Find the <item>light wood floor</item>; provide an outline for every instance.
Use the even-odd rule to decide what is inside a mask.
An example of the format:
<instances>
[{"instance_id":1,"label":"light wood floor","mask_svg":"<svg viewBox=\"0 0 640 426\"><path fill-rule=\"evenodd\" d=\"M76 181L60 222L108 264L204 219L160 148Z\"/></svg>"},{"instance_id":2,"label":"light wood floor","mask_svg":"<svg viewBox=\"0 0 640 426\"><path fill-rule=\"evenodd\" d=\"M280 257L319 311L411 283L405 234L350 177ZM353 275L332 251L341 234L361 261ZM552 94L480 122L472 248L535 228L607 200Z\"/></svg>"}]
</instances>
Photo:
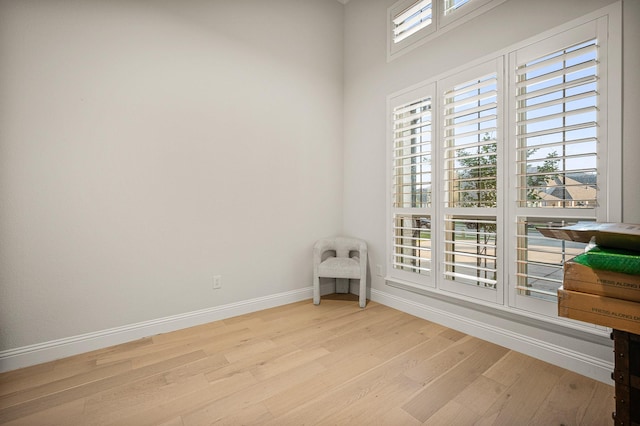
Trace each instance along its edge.
<instances>
[{"instance_id":1,"label":"light wood floor","mask_svg":"<svg viewBox=\"0 0 640 426\"><path fill-rule=\"evenodd\" d=\"M356 302L325 298L319 307L305 301L149 338L0 375L0 425L91 425L95 424L148 425L258 424L279 425L610 425L614 402L613 387L373 302L361 311Z\"/></svg>"}]
</instances>

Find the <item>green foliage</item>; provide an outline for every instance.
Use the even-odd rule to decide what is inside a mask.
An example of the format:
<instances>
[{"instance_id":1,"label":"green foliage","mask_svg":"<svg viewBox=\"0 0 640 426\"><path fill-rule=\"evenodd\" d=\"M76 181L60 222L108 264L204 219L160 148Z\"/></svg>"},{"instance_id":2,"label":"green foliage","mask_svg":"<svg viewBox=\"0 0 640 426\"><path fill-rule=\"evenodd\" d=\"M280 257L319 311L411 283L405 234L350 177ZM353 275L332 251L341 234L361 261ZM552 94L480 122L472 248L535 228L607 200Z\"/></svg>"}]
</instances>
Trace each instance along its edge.
<instances>
[{"instance_id":1,"label":"green foliage","mask_svg":"<svg viewBox=\"0 0 640 426\"><path fill-rule=\"evenodd\" d=\"M459 150L457 159L465 168L458 173L458 182L459 197L458 204L462 207L495 207L497 203L497 143L494 142L478 146L475 152L471 151ZM491 140L488 134L484 134L483 141L487 141Z\"/></svg>"},{"instance_id":2,"label":"green foliage","mask_svg":"<svg viewBox=\"0 0 640 426\"><path fill-rule=\"evenodd\" d=\"M493 141L490 135L486 133L482 140L490 143L478 146L475 151L458 150L457 159L464 168L458 172L457 182L459 193L458 203L460 207L497 207L497 142ZM558 171L558 154L554 151L548 154L542 165L537 167L536 172L527 175L527 200L540 200L539 189L558 177L554 172ZM538 149L531 149L526 152L528 157L532 156Z\"/></svg>"},{"instance_id":3,"label":"green foliage","mask_svg":"<svg viewBox=\"0 0 640 426\"><path fill-rule=\"evenodd\" d=\"M456 186L458 193L457 205L461 207L484 207L489 208L497 206L497 142L486 132L482 140L488 143L476 147L473 151L457 150L457 160L462 167L457 173ZM555 151L548 154L542 165L537 167L535 172L527 175L527 200L540 200L539 188L544 186L557 177L558 165L557 153ZM475 238L478 244L477 249L478 254L486 254L487 245L496 232L496 224L478 224L474 222L466 223L467 228L476 230ZM486 261L479 256L476 261L478 268L486 266ZM531 149L526 152L528 158L535 153L538 149ZM487 273L478 269L477 274L479 278L482 274L487 278ZM495 279L495 275L490 278Z\"/></svg>"}]
</instances>

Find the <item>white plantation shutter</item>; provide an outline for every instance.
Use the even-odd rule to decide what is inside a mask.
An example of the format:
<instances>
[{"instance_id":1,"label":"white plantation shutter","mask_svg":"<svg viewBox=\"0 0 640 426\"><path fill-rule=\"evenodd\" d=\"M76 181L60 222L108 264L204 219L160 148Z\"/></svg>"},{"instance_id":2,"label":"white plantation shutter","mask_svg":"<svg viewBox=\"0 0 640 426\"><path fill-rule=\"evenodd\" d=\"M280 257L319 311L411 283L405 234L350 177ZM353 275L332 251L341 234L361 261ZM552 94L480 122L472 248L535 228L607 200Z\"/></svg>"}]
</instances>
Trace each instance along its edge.
<instances>
[{"instance_id":1,"label":"white plantation shutter","mask_svg":"<svg viewBox=\"0 0 640 426\"><path fill-rule=\"evenodd\" d=\"M603 219L601 206L606 205L606 193L600 190L606 179L606 163L603 159L607 125L602 104L602 94L607 92L606 81L601 78L602 69L606 69L604 40L601 21L594 21L520 49L509 55L513 74L512 90L514 133L514 214L515 252L511 261L514 274L512 303L521 308L556 315L557 290L562 284L564 262L584 251L586 244L561 241L543 237L536 228L566 226L582 221L594 221Z\"/></svg>"},{"instance_id":2,"label":"white plantation shutter","mask_svg":"<svg viewBox=\"0 0 640 426\"><path fill-rule=\"evenodd\" d=\"M557 288L562 285L564 263L585 250L585 244L545 238L539 227L562 227L585 221L621 221L621 171L617 166L621 160L620 7L611 7L601 14L584 17L579 24L568 24L523 42L482 62L478 61L388 97L388 166L387 283L406 290L461 299L520 315L540 318L574 327L583 326L557 317ZM445 14L444 6L452 8L449 17L474 16L502 0L444 0L434 3L436 25ZM399 3L398 12L417 13L418 2L409 0ZM459 19L449 29L461 24Z\"/></svg>"},{"instance_id":3,"label":"white plantation shutter","mask_svg":"<svg viewBox=\"0 0 640 426\"><path fill-rule=\"evenodd\" d=\"M585 251L586 244L548 238L545 237L536 229L540 227L553 228L567 226L577 223L576 219L564 219L540 217L519 217L517 222L516 289L520 296L532 297L542 300L555 302L557 298L557 289L562 286L563 276L563 263Z\"/></svg>"},{"instance_id":4,"label":"white plantation shutter","mask_svg":"<svg viewBox=\"0 0 640 426\"><path fill-rule=\"evenodd\" d=\"M444 93L444 125L445 199L448 207L495 207L497 198L497 178L496 174L497 156L497 116L498 106L497 73L492 73L452 87Z\"/></svg>"},{"instance_id":5,"label":"white plantation shutter","mask_svg":"<svg viewBox=\"0 0 640 426\"><path fill-rule=\"evenodd\" d=\"M425 207L431 205L431 143L432 123L431 98L427 97L396 108L394 112L394 207Z\"/></svg>"},{"instance_id":6,"label":"white plantation shutter","mask_svg":"<svg viewBox=\"0 0 640 426\"><path fill-rule=\"evenodd\" d=\"M471 1L472 0L444 0L444 8L443 13L444 15L448 15L459 9L461 7L465 5Z\"/></svg>"},{"instance_id":7,"label":"white plantation shutter","mask_svg":"<svg viewBox=\"0 0 640 426\"><path fill-rule=\"evenodd\" d=\"M597 40L589 40L571 47L556 51L527 63L519 64L516 71L517 81L516 85L518 161L518 203L520 207L570 208L594 208L597 204L598 83Z\"/></svg>"},{"instance_id":8,"label":"white plantation shutter","mask_svg":"<svg viewBox=\"0 0 640 426\"><path fill-rule=\"evenodd\" d=\"M497 6L507 0L441 0L441 10L439 18L439 28L445 27L453 23L452 27L465 22L492 8Z\"/></svg>"},{"instance_id":9,"label":"white plantation shutter","mask_svg":"<svg viewBox=\"0 0 640 426\"><path fill-rule=\"evenodd\" d=\"M432 12L432 0L419 0L406 9L401 12L392 19L393 25L393 42L398 43L422 29L432 24L433 15Z\"/></svg>"},{"instance_id":10,"label":"white plantation shutter","mask_svg":"<svg viewBox=\"0 0 640 426\"><path fill-rule=\"evenodd\" d=\"M387 45L388 61L403 53L407 52L428 40L436 37L458 26L501 4L507 0L399 0L387 9L388 36Z\"/></svg>"},{"instance_id":11,"label":"white plantation shutter","mask_svg":"<svg viewBox=\"0 0 640 426\"><path fill-rule=\"evenodd\" d=\"M480 218L472 216L448 216L445 220L444 259L444 274L445 278L459 283L492 289L496 289L497 281L497 223L495 219L484 217Z\"/></svg>"},{"instance_id":12,"label":"white plantation shutter","mask_svg":"<svg viewBox=\"0 0 640 426\"><path fill-rule=\"evenodd\" d=\"M392 110L393 124L392 171L393 213L392 238L392 266L394 273L407 274L429 275L432 266L431 243L432 191L432 86L421 90L420 97L418 93L407 95L416 97L407 102L402 98Z\"/></svg>"},{"instance_id":13,"label":"white plantation shutter","mask_svg":"<svg viewBox=\"0 0 640 426\"><path fill-rule=\"evenodd\" d=\"M488 301L498 301L502 298L497 293L499 269L497 244L500 238L498 213L499 191L498 179L501 172L501 159L499 114L501 109L501 88L500 59L468 70L460 75L444 80L442 86L442 122L444 215L443 262L443 288L452 291L470 294Z\"/></svg>"},{"instance_id":14,"label":"white plantation shutter","mask_svg":"<svg viewBox=\"0 0 640 426\"><path fill-rule=\"evenodd\" d=\"M394 217L393 231L394 235L393 240L393 257L392 264L393 268L399 271L404 271L417 274L429 274L431 270L432 266L430 227L430 216L426 215L419 215L397 214Z\"/></svg>"}]
</instances>

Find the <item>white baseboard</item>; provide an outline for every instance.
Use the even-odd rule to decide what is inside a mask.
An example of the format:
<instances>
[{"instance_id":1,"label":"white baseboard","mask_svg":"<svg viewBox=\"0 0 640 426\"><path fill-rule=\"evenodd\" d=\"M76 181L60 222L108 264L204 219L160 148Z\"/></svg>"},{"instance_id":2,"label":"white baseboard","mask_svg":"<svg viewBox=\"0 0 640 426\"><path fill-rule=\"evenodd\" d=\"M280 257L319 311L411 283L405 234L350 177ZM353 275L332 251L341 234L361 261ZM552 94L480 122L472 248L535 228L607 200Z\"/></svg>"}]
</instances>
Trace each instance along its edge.
<instances>
[{"instance_id":1,"label":"white baseboard","mask_svg":"<svg viewBox=\"0 0 640 426\"><path fill-rule=\"evenodd\" d=\"M302 289L200 310L158 319L70 337L4 351L0 351L0 372L8 371L46 362L136 340L142 338L216 321L312 298L312 287ZM613 363L515 332L478 321L468 317L409 300L371 288L371 300L422 318L531 356L608 384L612 384L610 375L613 370ZM322 294L331 292L331 287L322 286Z\"/></svg>"},{"instance_id":2,"label":"white baseboard","mask_svg":"<svg viewBox=\"0 0 640 426\"><path fill-rule=\"evenodd\" d=\"M371 300L416 316L442 325L499 345L575 372L610 385L614 384L611 377L614 366L612 361L604 360L573 350L503 328L477 321L467 316L457 314L396 296L379 290L371 289ZM539 332L541 337L545 333L553 333L550 331Z\"/></svg>"},{"instance_id":3,"label":"white baseboard","mask_svg":"<svg viewBox=\"0 0 640 426\"><path fill-rule=\"evenodd\" d=\"M142 338L169 332L262 310L312 298L312 291L311 287L267 296L167 317L109 329L46 342L3 351L0 351L0 372L8 371L50 361L136 340Z\"/></svg>"}]
</instances>

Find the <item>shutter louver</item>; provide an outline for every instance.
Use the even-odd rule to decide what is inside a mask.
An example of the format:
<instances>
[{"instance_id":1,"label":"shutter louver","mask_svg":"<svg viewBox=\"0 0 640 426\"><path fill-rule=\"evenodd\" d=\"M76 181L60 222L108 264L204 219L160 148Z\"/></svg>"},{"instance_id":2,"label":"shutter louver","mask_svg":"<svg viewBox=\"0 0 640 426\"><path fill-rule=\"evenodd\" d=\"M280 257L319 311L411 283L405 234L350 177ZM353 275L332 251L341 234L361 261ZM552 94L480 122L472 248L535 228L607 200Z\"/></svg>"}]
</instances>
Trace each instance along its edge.
<instances>
[{"instance_id":1,"label":"shutter louver","mask_svg":"<svg viewBox=\"0 0 640 426\"><path fill-rule=\"evenodd\" d=\"M519 65L516 72L517 131L518 207L569 208L593 208L597 206L597 165L598 65L596 40L591 40Z\"/></svg>"},{"instance_id":2,"label":"shutter louver","mask_svg":"<svg viewBox=\"0 0 640 426\"><path fill-rule=\"evenodd\" d=\"M430 216L424 215L416 215L398 214L394 216L394 223L393 230L394 234L393 251L393 268L419 274L428 274L431 269L431 232L430 228L431 224Z\"/></svg>"},{"instance_id":3,"label":"shutter louver","mask_svg":"<svg viewBox=\"0 0 640 426\"><path fill-rule=\"evenodd\" d=\"M563 268L564 262L584 252L586 244L562 240L546 238L536 229L540 227L550 228L567 226L575 224L576 220L549 218L527 218L519 217L517 225L517 234L516 273L517 283L516 288L521 295L534 297L550 301L555 301L557 296L557 290L563 283Z\"/></svg>"},{"instance_id":4,"label":"shutter louver","mask_svg":"<svg viewBox=\"0 0 640 426\"><path fill-rule=\"evenodd\" d=\"M431 268L431 216L427 213L431 205L432 181L431 161L432 121L432 98L427 96L395 108L393 114L393 206L396 211L393 221L393 256L392 265L394 269L420 274L428 274Z\"/></svg>"},{"instance_id":5,"label":"shutter louver","mask_svg":"<svg viewBox=\"0 0 640 426\"><path fill-rule=\"evenodd\" d=\"M414 34L420 30L432 24L432 0L420 0L393 18L393 42L398 43Z\"/></svg>"},{"instance_id":6,"label":"shutter louver","mask_svg":"<svg viewBox=\"0 0 640 426\"><path fill-rule=\"evenodd\" d=\"M495 73L482 78L459 85L445 93L444 135L445 149L445 199L448 207L495 207L497 198L497 168L497 145L496 141L497 125L497 77Z\"/></svg>"},{"instance_id":7,"label":"shutter louver","mask_svg":"<svg viewBox=\"0 0 640 426\"><path fill-rule=\"evenodd\" d=\"M466 4L472 0L445 0L444 5L445 5L444 10L444 15L447 15L455 11Z\"/></svg>"},{"instance_id":8,"label":"shutter louver","mask_svg":"<svg viewBox=\"0 0 640 426\"><path fill-rule=\"evenodd\" d=\"M444 255L445 275L446 279L465 284L469 284L491 289L495 289L497 281L497 235L496 231L497 223L495 219L457 216L450 216L445 219L445 246Z\"/></svg>"},{"instance_id":9,"label":"shutter louver","mask_svg":"<svg viewBox=\"0 0 640 426\"><path fill-rule=\"evenodd\" d=\"M393 154L394 162L394 207L426 207L431 205L431 133L432 129L431 116L431 98L425 98L394 110L394 150Z\"/></svg>"},{"instance_id":10,"label":"shutter louver","mask_svg":"<svg viewBox=\"0 0 640 426\"><path fill-rule=\"evenodd\" d=\"M599 185L606 179L600 176L603 170L599 163L601 140L600 91L607 86L600 79L599 45L596 26L584 25L575 35L542 41L512 54L514 115L514 189L515 221L514 286L516 304L527 308L557 301L557 288L562 287L564 262L585 251L586 244L548 238L541 235L537 228L566 226L586 221L595 221L598 216Z\"/></svg>"}]
</instances>

